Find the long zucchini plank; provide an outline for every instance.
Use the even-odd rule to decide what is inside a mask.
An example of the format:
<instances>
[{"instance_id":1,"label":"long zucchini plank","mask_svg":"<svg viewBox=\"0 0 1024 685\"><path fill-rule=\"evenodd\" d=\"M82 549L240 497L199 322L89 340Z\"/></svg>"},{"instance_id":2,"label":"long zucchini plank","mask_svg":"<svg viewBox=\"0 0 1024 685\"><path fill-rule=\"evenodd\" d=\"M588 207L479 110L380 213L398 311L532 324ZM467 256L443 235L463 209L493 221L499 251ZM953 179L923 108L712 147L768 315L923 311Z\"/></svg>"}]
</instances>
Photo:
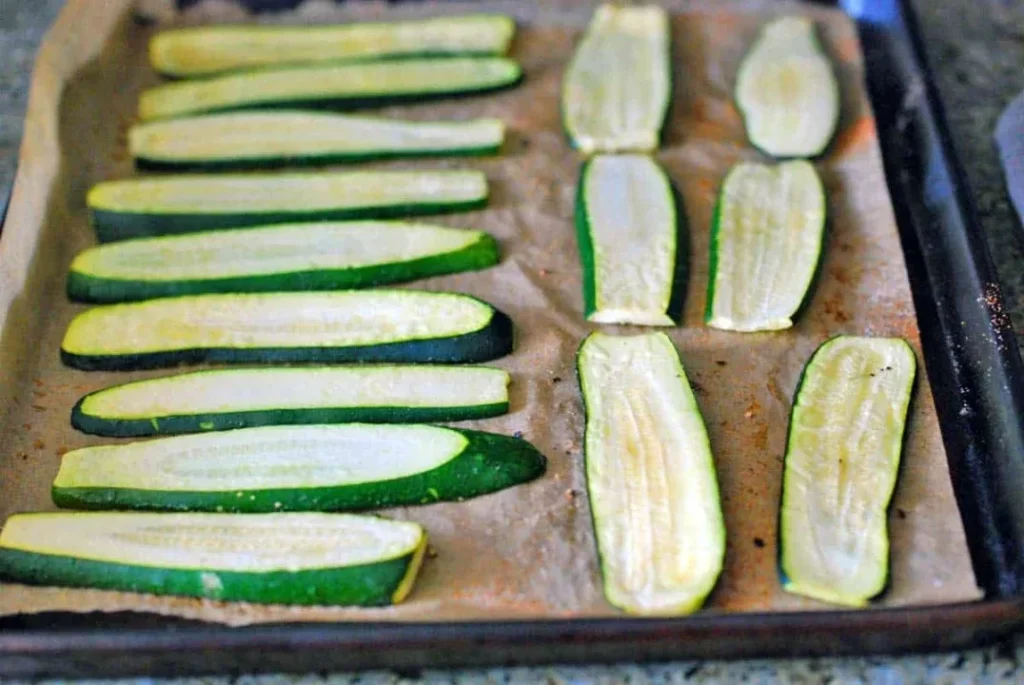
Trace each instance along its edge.
<instances>
[{"instance_id":1,"label":"long zucchini plank","mask_svg":"<svg viewBox=\"0 0 1024 685\"><path fill-rule=\"evenodd\" d=\"M0 536L0 578L23 583L197 597L216 600L305 605L385 605L401 602L412 588L426 548L426 534L419 524L346 514L291 514L241 515L225 514L77 513L20 514L9 517Z\"/></svg>"},{"instance_id":2,"label":"long zucchini plank","mask_svg":"<svg viewBox=\"0 0 1024 685\"><path fill-rule=\"evenodd\" d=\"M134 126L129 132L129 149L139 168L166 170L215 170L307 164L326 164L390 158L492 154L498 152L504 139L504 123L495 119L443 122L420 122L317 112L288 111L284 112L252 112L217 114L154 122Z\"/></svg>"},{"instance_id":3,"label":"long zucchini plank","mask_svg":"<svg viewBox=\"0 0 1024 685\"><path fill-rule=\"evenodd\" d=\"M466 295L405 290L364 290L321 293L221 294L175 297L133 303L99 306L75 316L68 328L61 346L61 358L66 365L85 370L131 370L207 362L246 363L335 362L477 362L504 356L512 350L512 324L508 317L482 301Z\"/></svg>"},{"instance_id":4,"label":"long zucchini plank","mask_svg":"<svg viewBox=\"0 0 1024 685\"><path fill-rule=\"evenodd\" d=\"M598 152L650 151L656 149L671 99L671 74L668 17L664 10L655 6L624 7L607 4L598 8L570 63L563 82L562 107L565 127L575 147L587 154Z\"/></svg>"},{"instance_id":5,"label":"long zucchini plank","mask_svg":"<svg viewBox=\"0 0 1024 685\"><path fill-rule=\"evenodd\" d=\"M585 439L586 476L607 601L629 613L656 615L687 614L700 608L721 573L725 549L725 533L714 464L705 426L677 353L669 338L661 333L620 338L595 331L582 343L576 360L587 416Z\"/></svg>"},{"instance_id":6,"label":"long zucchini plank","mask_svg":"<svg viewBox=\"0 0 1024 685\"><path fill-rule=\"evenodd\" d=\"M218 231L122 241L88 248L73 259L66 286L71 300L93 302L119 302L192 294L243 292L321 290L362 288L487 267L499 262L497 242L487 233L406 222L360 222L295 224L239 230Z\"/></svg>"},{"instance_id":7,"label":"long zucchini plank","mask_svg":"<svg viewBox=\"0 0 1024 685\"><path fill-rule=\"evenodd\" d=\"M884 589L888 578L889 550L887 512L896 483L906 421L916 370L916 357L903 339L838 336L820 346L806 366L793 407L785 459L782 501L779 521L780 565L784 588L790 592L844 605L863 606Z\"/></svg>"},{"instance_id":8,"label":"long zucchini plank","mask_svg":"<svg viewBox=\"0 0 1024 685\"><path fill-rule=\"evenodd\" d=\"M490 92L514 86L521 80L522 72L518 62L502 57L414 59L352 64L262 69L199 80L170 83L147 89L140 94L138 116L144 121L209 112L280 107L292 108L321 107L351 109Z\"/></svg>"},{"instance_id":9,"label":"long zucchini plank","mask_svg":"<svg viewBox=\"0 0 1024 685\"><path fill-rule=\"evenodd\" d=\"M664 171L649 157L638 155L598 155L583 165L580 178L576 208L576 227L583 271L584 310L587 320L594 322L660 326L672 326L681 317L686 285L686 242L682 219L676 208L674 191Z\"/></svg>"},{"instance_id":10,"label":"long zucchini plank","mask_svg":"<svg viewBox=\"0 0 1024 685\"><path fill-rule=\"evenodd\" d=\"M791 161L773 167L752 163L741 163L732 169L723 183L713 220L710 268L706 317L709 327L746 332L784 329L792 326L794 317L809 295L822 251L826 212L825 192L814 167L805 161Z\"/></svg>"},{"instance_id":11,"label":"long zucchini plank","mask_svg":"<svg viewBox=\"0 0 1024 685\"><path fill-rule=\"evenodd\" d=\"M488 194L487 178L478 171L424 170L420 171L351 171L347 172L185 175L111 181L98 184L89 191L87 198L98 240L104 242L140 237L303 221L322 221L397 217L467 210L486 206Z\"/></svg>"},{"instance_id":12,"label":"long zucchini plank","mask_svg":"<svg viewBox=\"0 0 1024 685\"><path fill-rule=\"evenodd\" d=\"M508 374L502 369L466 366L367 365L361 366L283 368L253 368L208 370L131 382L95 391L81 398L72 410L71 424L85 433L114 437L130 437L177 434L283 424L320 424L350 422L394 423L399 422L452 421L497 416L509 411Z\"/></svg>"},{"instance_id":13,"label":"long zucchini plank","mask_svg":"<svg viewBox=\"0 0 1024 685\"><path fill-rule=\"evenodd\" d=\"M768 154L778 157L811 157L820 155L833 137L840 114L839 86L829 61L817 41L813 21L803 17L783 17L767 24L741 64L738 74L735 98L743 117L751 143Z\"/></svg>"},{"instance_id":14,"label":"long zucchini plank","mask_svg":"<svg viewBox=\"0 0 1024 685\"><path fill-rule=\"evenodd\" d=\"M164 31L152 39L149 46L149 57L154 70L173 77L207 76L233 70L289 64L307 64L319 62L357 62L385 59L436 56L506 54L515 32L515 23L509 16L481 14L435 18L389 23L358 23L330 26L207 26Z\"/></svg>"},{"instance_id":15,"label":"long zucchini plank","mask_svg":"<svg viewBox=\"0 0 1024 685\"><path fill-rule=\"evenodd\" d=\"M347 511L463 500L508 488L537 478L545 471L545 459L528 441L484 432L423 425L385 425L353 424L337 426L275 426L168 438L128 444L89 447L65 454L51 494L59 507L82 509L137 509L249 513L283 511Z\"/></svg>"}]
</instances>

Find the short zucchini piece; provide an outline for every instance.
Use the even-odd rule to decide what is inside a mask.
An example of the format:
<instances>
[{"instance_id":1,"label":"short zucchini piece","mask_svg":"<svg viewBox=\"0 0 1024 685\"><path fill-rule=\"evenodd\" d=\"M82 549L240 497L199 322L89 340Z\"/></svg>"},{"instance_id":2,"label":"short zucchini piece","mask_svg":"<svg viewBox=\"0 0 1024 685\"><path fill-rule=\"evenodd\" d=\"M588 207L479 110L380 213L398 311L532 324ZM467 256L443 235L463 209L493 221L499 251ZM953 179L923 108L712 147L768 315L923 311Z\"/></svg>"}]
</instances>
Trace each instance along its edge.
<instances>
[{"instance_id":1,"label":"short zucchini piece","mask_svg":"<svg viewBox=\"0 0 1024 685\"><path fill-rule=\"evenodd\" d=\"M508 16L479 14L387 23L356 23L332 26L207 26L164 31L152 39L149 45L149 59L155 70L167 76L184 78L213 75L228 71L280 65L326 62L352 62L415 57L473 55L501 55L507 52L515 31L514 21Z\"/></svg>"},{"instance_id":2,"label":"short zucchini piece","mask_svg":"<svg viewBox=\"0 0 1024 685\"><path fill-rule=\"evenodd\" d=\"M537 478L545 471L545 458L529 443L521 439L482 432L425 425L387 425L353 424L334 426L276 426L173 437L143 442L78 449L64 455L52 492L54 502L65 509L134 509L252 513L282 511L348 511L462 500L508 488Z\"/></svg>"},{"instance_id":3,"label":"short zucchini piece","mask_svg":"<svg viewBox=\"0 0 1024 685\"><path fill-rule=\"evenodd\" d=\"M163 170L219 170L307 164L311 165L393 158L495 154L504 140L504 124L496 119L443 122L420 122L317 112L289 111L216 114L148 123L135 126L129 131L129 149L139 168Z\"/></svg>"},{"instance_id":4,"label":"short zucchini piece","mask_svg":"<svg viewBox=\"0 0 1024 685\"><path fill-rule=\"evenodd\" d=\"M786 591L838 604L862 606L884 589L888 579L889 547L887 512L896 483L908 408L915 376L916 360L914 352L903 339L838 336L820 346L806 366L793 406L785 459L782 501L779 525L780 567Z\"/></svg>"},{"instance_id":5,"label":"short zucchini piece","mask_svg":"<svg viewBox=\"0 0 1024 685\"><path fill-rule=\"evenodd\" d=\"M584 310L587 321L654 326L672 326L681 316L686 284L685 235L680 236L682 223L676 208L674 189L664 171L649 157L640 155L599 155L585 163L582 170L576 209L576 227L583 271Z\"/></svg>"},{"instance_id":6,"label":"short zucchini piece","mask_svg":"<svg viewBox=\"0 0 1024 685\"><path fill-rule=\"evenodd\" d=\"M315 107L342 109L352 109L491 92L516 85L522 77L521 67L513 60L503 57L468 57L460 58L395 60L368 63L259 69L205 79L164 84L142 91L137 115L144 121L210 112L281 107L292 109Z\"/></svg>"},{"instance_id":7,"label":"short zucchini piece","mask_svg":"<svg viewBox=\"0 0 1024 685\"><path fill-rule=\"evenodd\" d=\"M166 298L136 303L99 306L75 316L62 341L61 356L66 365L85 370L134 370L192 363L391 362L482 362L508 354L512 347L512 325L507 316L482 301L466 295L405 290L364 290L323 293L219 294Z\"/></svg>"},{"instance_id":8,"label":"short zucchini piece","mask_svg":"<svg viewBox=\"0 0 1024 685\"><path fill-rule=\"evenodd\" d=\"M655 6L619 6L608 4L598 7L570 63L563 82L562 105L565 127L575 147L586 154L602 152L650 151L656 149L671 99L671 73L668 17L664 10Z\"/></svg>"},{"instance_id":9,"label":"short zucchini piece","mask_svg":"<svg viewBox=\"0 0 1024 685\"><path fill-rule=\"evenodd\" d=\"M822 153L834 135L840 112L839 87L830 63L818 43L813 22L805 17L783 17L767 24L739 68L735 98L743 117L751 143L763 151L775 157L813 157Z\"/></svg>"},{"instance_id":10,"label":"short zucchini piece","mask_svg":"<svg viewBox=\"0 0 1024 685\"><path fill-rule=\"evenodd\" d=\"M793 319L810 292L822 252L826 213L825 193L820 180L812 165L804 161L792 161L773 166L742 162L730 171L723 183L713 220L706 319L709 326L727 330L751 332L785 329L793 325Z\"/></svg>"},{"instance_id":11,"label":"short zucchini piece","mask_svg":"<svg viewBox=\"0 0 1024 685\"><path fill-rule=\"evenodd\" d=\"M171 296L216 293L355 289L489 267L498 262L498 244L488 233L406 222L365 221L359 222L294 224L241 230L231 230L141 239L104 244L84 250L72 261L67 286L71 300L93 302L121 302Z\"/></svg>"},{"instance_id":12,"label":"short zucchini piece","mask_svg":"<svg viewBox=\"0 0 1024 685\"><path fill-rule=\"evenodd\" d=\"M324 221L398 217L468 210L486 206L488 194L487 180L481 172L464 170L423 170L419 171L351 171L347 172L185 175L111 181L98 184L89 191L87 198L98 240L104 242L151 236L304 221Z\"/></svg>"},{"instance_id":13,"label":"short zucchini piece","mask_svg":"<svg viewBox=\"0 0 1024 685\"><path fill-rule=\"evenodd\" d=\"M379 606L401 602L412 588L426 548L426 534L419 524L348 514L276 514L254 515L223 514L89 513L22 513L9 517L0 536L0 578L28 584L88 588L270 604Z\"/></svg>"},{"instance_id":14,"label":"short zucchini piece","mask_svg":"<svg viewBox=\"0 0 1024 685\"><path fill-rule=\"evenodd\" d=\"M620 338L595 331L581 345L577 358L579 377L587 415L585 438L586 476L607 601L629 613L652 615L686 614L698 610L713 587L722 569L725 547L725 531L714 464L704 424L677 353L669 338L661 333Z\"/></svg>"},{"instance_id":15,"label":"short zucchini piece","mask_svg":"<svg viewBox=\"0 0 1024 685\"><path fill-rule=\"evenodd\" d=\"M206 370L132 382L98 390L83 397L72 410L71 424L85 433L114 437L166 435L273 425L357 422L385 423L465 420L498 416L509 411L508 373L496 368L466 366L367 365L361 366L287 368L283 367Z\"/></svg>"}]
</instances>

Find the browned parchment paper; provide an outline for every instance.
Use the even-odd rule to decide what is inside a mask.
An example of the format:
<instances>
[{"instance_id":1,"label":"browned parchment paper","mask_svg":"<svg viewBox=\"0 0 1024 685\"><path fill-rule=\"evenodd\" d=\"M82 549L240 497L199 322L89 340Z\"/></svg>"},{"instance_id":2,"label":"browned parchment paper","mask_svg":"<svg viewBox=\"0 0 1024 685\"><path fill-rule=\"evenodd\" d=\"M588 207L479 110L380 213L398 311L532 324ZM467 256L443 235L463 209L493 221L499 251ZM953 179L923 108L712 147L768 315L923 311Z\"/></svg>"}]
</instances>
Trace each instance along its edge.
<instances>
[{"instance_id":1,"label":"browned parchment paper","mask_svg":"<svg viewBox=\"0 0 1024 685\"><path fill-rule=\"evenodd\" d=\"M511 315L518 335L514 354L494 363L512 372L512 410L509 416L465 425L505 433L520 431L549 457L549 473L537 482L474 500L385 512L424 523L433 549L411 598L399 607L379 610L259 607L117 593L2 585L0 612L145 610L234 624L295 620L456 620L617 615L602 599L582 470L582 410L574 372L574 351L591 326L583 324L579 265L571 216L579 159L561 132L558 98L562 73L593 3L563 2L496 2L486 7L512 13L523 22L512 52L526 68L522 87L499 94L436 104L389 108L383 114L421 119L496 116L508 122L511 138L498 158L383 163L398 168L471 167L485 170L492 184L492 203L484 211L438 218L444 224L487 229L501 241L502 265L484 272L430 279L415 286L464 291L488 300ZM790 400L803 364L818 343L839 332L905 336L919 349L918 330L864 86L855 28L843 15L825 8L771 5L814 15L843 85L843 118L835 143L818 167L829 193L829 234L822 277L806 313L793 330L768 334L733 334L702 327L710 215L717 187L726 170L738 160L760 158L748 145L731 94L736 67L765 15L759 3L695 3L671 2L675 76L674 106L659 159L683 194L690 233L690 278L684 325L671 330L701 404L716 458L729 539L725 570L708 606L711 612L817 610L827 605L786 595L777 583L775 521ZM128 0L98 3L72 0L48 38L36 67L19 177L0 250L0 376L4 408L1 514L52 508L47 491L63 452L98 441L69 428L69 410L80 395L116 382L166 373L88 373L62 368L57 354L63 330L77 310L62 297L63 274L74 252L94 242L82 198L91 182L133 174L123 144L139 88L157 81L145 65L144 48L152 30L131 20ZM978 597L948 473L930 388L921 373L891 518L892 585L880 604L892 606L948 602ZM309 2L293 15L275 15L273 22L331 21L472 11L480 5L455 2L401 4ZM215 0L178 21L248 20L238 8ZM166 1L145 2L146 11L167 15Z\"/></svg>"}]
</instances>

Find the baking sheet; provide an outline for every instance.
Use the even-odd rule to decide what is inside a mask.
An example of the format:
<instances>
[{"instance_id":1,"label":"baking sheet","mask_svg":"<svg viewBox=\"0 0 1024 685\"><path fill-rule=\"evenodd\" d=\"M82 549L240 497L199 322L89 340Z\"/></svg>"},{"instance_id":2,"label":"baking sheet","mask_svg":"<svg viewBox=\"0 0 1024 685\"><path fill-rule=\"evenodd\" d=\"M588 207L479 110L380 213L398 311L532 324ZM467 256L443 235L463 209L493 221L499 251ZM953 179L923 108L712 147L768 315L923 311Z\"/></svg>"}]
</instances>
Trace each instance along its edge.
<instances>
[{"instance_id":1,"label":"baking sheet","mask_svg":"<svg viewBox=\"0 0 1024 685\"><path fill-rule=\"evenodd\" d=\"M512 373L512 410L508 416L460 424L505 433L520 431L549 457L548 474L539 481L475 500L384 512L425 524L432 551L410 600L387 610L265 607L118 593L2 585L0 612L144 610L234 624L299 620L466 620L619 615L602 598L581 464L583 416L573 368L576 345L593 326L582 323L580 272L571 217L579 159L561 132L558 102L561 75L594 3L564 2L486 4L523 21L513 48L527 75L522 87L503 93L437 104L386 108L382 113L418 119L499 116L510 126L509 142L499 158L380 163L381 168L479 168L492 181L492 204L484 211L438 218L440 224L487 229L499 239L505 259L496 269L419 281L412 287L469 292L507 311L516 325L516 351L495 363ZM798 326L779 334L734 334L702 327L710 215L719 181L732 163L761 156L748 145L730 94L737 65L765 17L762 3L671 2L676 94L659 159L683 195L690 236L690 278L683 326L668 331L680 351L706 421L717 464L729 539L724 573L707 606L710 612L816 610L834 607L782 593L775 574L775 520L790 399L805 361L818 343L838 332L905 336L921 354L912 302L864 86L855 26L839 11L799 5L817 19L825 46L835 60L843 94L843 117L835 143L818 166L829 195L828 239L820 282ZM4 488L0 514L52 508L47 493L63 452L101 440L76 433L68 424L69 409L81 394L116 382L170 373L85 373L60 366L59 343L69 319L80 309L62 298L62 275L74 252L92 243L83 192L94 181L133 175L123 142L140 88L158 81L145 65L144 49L152 30L131 20L127 2L102 4L72 0L46 46L34 79L61 96L60 102L30 103L30 115L55 107L59 148L27 141L10 220L0 247L4 304L15 298L0 340L9 411L2 427ZM914 400L902 470L890 517L892 552L891 587L879 604L890 607L977 599L978 595L948 474L930 389L922 372ZM402 5L308 2L296 13L273 16L273 21L331 21L473 11L480 4L454 2ZM199 5L182 22L247 19L237 7L216 0ZM145 12L166 17L167 3L143 3ZM74 63L101 48L81 70Z\"/></svg>"}]
</instances>

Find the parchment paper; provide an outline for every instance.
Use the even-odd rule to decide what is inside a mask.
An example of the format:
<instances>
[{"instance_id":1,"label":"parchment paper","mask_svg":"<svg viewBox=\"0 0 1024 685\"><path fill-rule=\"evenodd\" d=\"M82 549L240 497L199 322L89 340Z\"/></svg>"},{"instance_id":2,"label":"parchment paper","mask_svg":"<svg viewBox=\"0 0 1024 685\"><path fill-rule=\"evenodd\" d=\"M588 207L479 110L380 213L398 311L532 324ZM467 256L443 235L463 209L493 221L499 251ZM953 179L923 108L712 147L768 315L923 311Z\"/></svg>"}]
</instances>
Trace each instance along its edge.
<instances>
[{"instance_id":1,"label":"parchment paper","mask_svg":"<svg viewBox=\"0 0 1024 685\"><path fill-rule=\"evenodd\" d=\"M618 615L601 595L582 466L583 415L574 372L574 351L591 326L583 323L579 264L571 217L579 159L561 132L558 99L563 70L594 3L566 2L487 4L522 21L512 52L525 68L525 84L509 92L442 103L384 109L383 114L421 119L496 116L508 122L511 136L501 156L481 159L398 162L377 165L392 168L473 167L488 173L493 199L484 211L436 218L442 224L487 229L499 239L504 257L496 269L421 281L413 287L469 292L511 314L516 326L516 352L494 363L512 372L510 415L462 425L505 433L521 432L549 457L548 473L536 482L471 501L386 511L387 515L421 521L429 532L432 550L414 591L405 605L380 610L264 607L107 592L0 586L0 612L144 610L234 624L281 621L492 619ZM734 334L703 327L710 212L720 180L732 163L761 158L748 144L730 94L737 65L767 14L757 10L765 3L674 3L672 22L676 95L662 150L657 155L684 197L690 236L690 275L684 325L671 330L700 403L716 458L729 539L724 573L707 606L717 612L814 610L832 607L782 593L777 580L775 523L790 400L803 364L820 341L839 333L904 336L919 350L919 337L897 231L887 195L854 25L841 13L818 7L795 7L815 17L842 84L843 117L836 141L818 167L828 191L829 226L823 271L809 306L794 329L776 334ZM0 514L52 508L47 492L63 452L100 441L71 430L67 417L80 395L116 382L168 373L89 373L64 369L58 360L59 339L77 310L63 298L63 274L74 252L92 243L83 193L96 180L132 175L123 140L140 87L157 82L144 62L145 44L153 30L130 19L127 1L98 3L72 0L48 39L36 70L22 163L8 227L0 245L3 377L7 418L2 427L3 491ZM930 387L921 372L890 523L892 547L891 587L879 603L891 607L979 598L951 488ZM274 15L272 22L331 21L473 11L480 5L456 2L392 4L309 2L296 14ZM224 2L209 2L179 21L246 20L244 12ZM143 6L155 16L168 16L167 3L158 1Z\"/></svg>"}]
</instances>

